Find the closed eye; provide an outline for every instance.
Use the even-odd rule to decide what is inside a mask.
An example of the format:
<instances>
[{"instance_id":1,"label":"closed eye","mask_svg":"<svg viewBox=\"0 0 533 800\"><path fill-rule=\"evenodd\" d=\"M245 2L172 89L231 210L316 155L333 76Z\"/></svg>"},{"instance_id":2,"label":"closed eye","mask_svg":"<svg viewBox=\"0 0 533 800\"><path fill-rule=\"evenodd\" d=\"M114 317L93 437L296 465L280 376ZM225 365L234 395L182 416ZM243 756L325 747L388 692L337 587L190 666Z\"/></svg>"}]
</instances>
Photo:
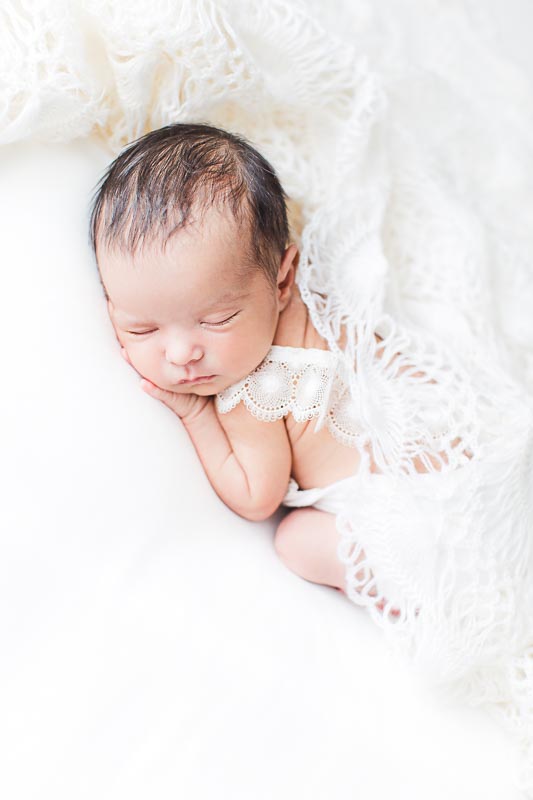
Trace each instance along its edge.
<instances>
[{"instance_id":1,"label":"closed eye","mask_svg":"<svg viewBox=\"0 0 533 800\"><path fill-rule=\"evenodd\" d=\"M228 323L237 316L240 312L240 310L224 320L217 322L203 322L200 324L205 325L212 327L216 327L224 325Z\"/></svg>"},{"instance_id":2,"label":"closed eye","mask_svg":"<svg viewBox=\"0 0 533 800\"><path fill-rule=\"evenodd\" d=\"M233 319L241 312L237 311L229 317L225 319L218 322L202 322L201 324L211 327L215 327L222 326L229 323ZM152 329L144 331L127 331L128 334L136 336L141 336L146 335L153 332L158 329Z\"/></svg>"}]
</instances>

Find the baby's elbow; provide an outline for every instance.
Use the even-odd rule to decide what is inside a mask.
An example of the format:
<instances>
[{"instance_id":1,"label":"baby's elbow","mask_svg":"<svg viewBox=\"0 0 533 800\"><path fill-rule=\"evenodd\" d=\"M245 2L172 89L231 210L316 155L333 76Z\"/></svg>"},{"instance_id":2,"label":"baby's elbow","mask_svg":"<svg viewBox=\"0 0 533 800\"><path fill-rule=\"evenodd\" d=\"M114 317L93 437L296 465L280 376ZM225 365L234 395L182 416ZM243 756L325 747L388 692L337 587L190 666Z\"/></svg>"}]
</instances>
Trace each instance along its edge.
<instances>
[{"instance_id":1,"label":"baby's elbow","mask_svg":"<svg viewBox=\"0 0 533 800\"><path fill-rule=\"evenodd\" d=\"M254 503L242 510L238 512L243 517L251 521L263 521L268 519L276 512L280 505L281 501L277 502L272 502L263 504L259 503Z\"/></svg>"},{"instance_id":2,"label":"baby's elbow","mask_svg":"<svg viewBox=\"0 0 533 800\"><path fill-rule=\"evenodd\" d=\"M269 486L251 493L243 503L239 504L240 508L234 509L243 517L251 521L263 521L271 517L277 511L281 504L285 493L285 488Z\"/></svg>"},{"instance_id":3,"label":"baby's elbow","mask_svg":"<svg viewBox=\"0 0 533 800\"><path fill-rule=\"evenodd\" d=\"M240 516L250 521L255 522L263 521L269 518L270 514L263 513L262 511L256 510L252 510L240 511Z\"/></svg>"},{"instance_id":4,"label":"baby's elbow","mask_svg":"<svg viewBox=\"0 0 533 800\"><path fill-rule=\"evenodd\" d=\"M238 495L238 501L232 508L241 516L251 521L264 521L271 517L279 508L282 503L286 493L290 475L290 464L287 469L274 471L270 469L254 479L249 479L244 492L242 485Z\"/></svg>"}]
</instances>

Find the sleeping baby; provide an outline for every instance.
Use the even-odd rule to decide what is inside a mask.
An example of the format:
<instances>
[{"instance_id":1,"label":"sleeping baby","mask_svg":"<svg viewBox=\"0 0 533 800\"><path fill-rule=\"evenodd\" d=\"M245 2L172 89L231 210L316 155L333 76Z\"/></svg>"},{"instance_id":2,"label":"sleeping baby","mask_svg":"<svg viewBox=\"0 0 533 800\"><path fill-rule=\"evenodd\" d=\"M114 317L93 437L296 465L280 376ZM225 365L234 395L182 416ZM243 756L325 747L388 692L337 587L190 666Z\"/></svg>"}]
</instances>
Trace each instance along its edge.
<instances>
[{"instance_id":1,"label":"sleeping baby","mask_svg":"<svg viewBox=\"0 0 533 800\"><path fill-rule=\"evenodd\" d=\"M531 554L525 495L520 493L530 451L520 433L530 424L529 408L504 372L486 367L482 349L454 351L427 330L383 312L380 306L365 307L350 286L343 294L341 278L363 267L343 241L339 250L345 259L335 276L325 272L337 268L320 238L322 217L306 217L301 254L290 238L285 194L271 165L244 138L204 124L173 124L145 135L128 146L109 167L96 190L90 223L91 240L111 319L124 358L139 375L141 388L180 417L213 487L224 503L247 520L265 520L282 505L290 509L277 528L273 544L285 566L304 579L341 590L351 602L364 608L389 639L433 681L452 684L467 703L477 705L496 699L504 719L520 723L527 771L533 740L523 720L531 720Z\"/></svg>"},{"instance_id":2,"label":"sleeping baby","mask_svg":"<svg viewBox=\"0 0 533 800\"><path fill-rule=\"evenodd\" d=\"M371 447L350 416L348 383L343 364L314 327L296 282L299 254L296 244L290 243L285 194L271 165L241 137L205 124L174 124L151 132L129 145L108 168L96 192L90 221L91 239L113 326L125 360L138 372L142 389L177 414L191 439L212 486L226 505L248 520L265 520L281 505L295 508L282 519L274 538L275 549L287 567L305 579L339 589L355 601L393 619L402 613L382 580L380 584L354 527L350 541L340 537L339 524L363 496L358 478L380 473ZM373 359L385 359L390 373L401 354L386 351L377 332L372 337ZM438 468L439 453L413 457L416 473ZM399 380L406 371L414 385L424 375L407 362L395 371Z\"/></svg>"}]
</instances>

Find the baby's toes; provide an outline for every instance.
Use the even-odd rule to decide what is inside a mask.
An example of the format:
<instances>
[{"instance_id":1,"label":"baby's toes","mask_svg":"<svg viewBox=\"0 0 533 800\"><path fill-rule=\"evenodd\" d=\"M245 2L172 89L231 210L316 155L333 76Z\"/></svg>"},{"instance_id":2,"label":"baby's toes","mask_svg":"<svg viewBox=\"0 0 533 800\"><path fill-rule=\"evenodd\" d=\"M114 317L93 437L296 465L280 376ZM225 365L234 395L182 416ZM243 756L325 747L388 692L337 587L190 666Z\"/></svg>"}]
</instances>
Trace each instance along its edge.
<instances>
[{"instance_id":1,"label":"baby's toes","mask_svg":"<svg viewBox=\"0 0 533 800\"><path fill-rule=\"evenodd\" d=\"M376 607L382 612L383 612L388 601L384 598L377 602ZM388 612L390 616L397 617L399 616L401 612L400 609L395 608L391 608Z\"/></svg>"}]
</instances>

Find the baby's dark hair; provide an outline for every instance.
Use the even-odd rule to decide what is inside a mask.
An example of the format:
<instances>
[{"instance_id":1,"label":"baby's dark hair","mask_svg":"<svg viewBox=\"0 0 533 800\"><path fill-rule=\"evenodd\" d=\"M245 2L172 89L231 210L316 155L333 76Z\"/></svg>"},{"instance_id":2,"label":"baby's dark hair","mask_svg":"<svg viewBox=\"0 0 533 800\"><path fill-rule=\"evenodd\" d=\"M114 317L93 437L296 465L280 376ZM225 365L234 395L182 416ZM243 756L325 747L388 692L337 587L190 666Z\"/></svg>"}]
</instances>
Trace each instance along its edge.
<instances>
[{"instance_id":1,"label":"baby's dark hair","mask_svg":"<svg viewBox=\"0 0 533 800\"><path fill-rule=\"evenodd\" d=\"M275 284L280 261L289 237L286 203L287 197L271 165L243 137L206 124L175 123L152 131L129 144L109 166L97 185L93 198L90 219L90 242L96 259L98 246L133 254L137 248L160 240L163 248L174 233L187 225L192 210L200 215L213 206L221 208L228 206L238 223L243 223L249 232L248 261L265 272L270 283Z\"/></svg>"}]
</instances>

